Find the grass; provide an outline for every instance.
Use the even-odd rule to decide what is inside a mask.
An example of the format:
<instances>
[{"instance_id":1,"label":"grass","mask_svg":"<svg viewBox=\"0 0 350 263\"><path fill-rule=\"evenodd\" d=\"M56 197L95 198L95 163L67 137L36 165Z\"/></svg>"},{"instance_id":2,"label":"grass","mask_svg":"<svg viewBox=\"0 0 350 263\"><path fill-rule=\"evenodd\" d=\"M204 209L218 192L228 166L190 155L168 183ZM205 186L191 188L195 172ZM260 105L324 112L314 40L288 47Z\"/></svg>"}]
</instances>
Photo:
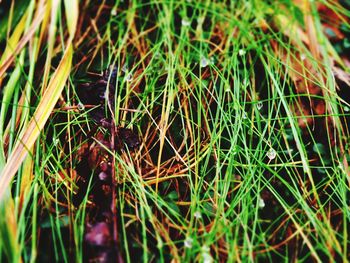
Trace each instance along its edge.
<instances>
[{"instance_id":1,"label":"grass","mask_svg":"<svg viewBox=\"0 0 350 263\"><path fill-rule=\"evenodd\" d=\"M112 246L106 244L99 256L115 246L115 257L126 262L202 262L299 261L304 262L349 261L348 227L349 219L349 101L349 4L345 1L149 1L103 1L98 4L92 2L62 1L43 2L23 0L0 5L0 42L2 49L0 61L1 112L0 123L0 262L48 262L93 261L91 250L97 249L86 239L91 227L99 221L99 206L109 204L112 221L108 221ZM106 77L103 112L114 120L111 128L96 122L96 106L85 102L97 94L99 86L94 86L101 78ZM140 138L140 146L116 150L119 136L113 126L130 128ZM108 163L112 177L108 196L98 201L99 176L103 162ZM112 69L106 75L106 69L117 68L115 77ZM86 87L93 88L84 95Z\"/></svg>"}]
</instances>

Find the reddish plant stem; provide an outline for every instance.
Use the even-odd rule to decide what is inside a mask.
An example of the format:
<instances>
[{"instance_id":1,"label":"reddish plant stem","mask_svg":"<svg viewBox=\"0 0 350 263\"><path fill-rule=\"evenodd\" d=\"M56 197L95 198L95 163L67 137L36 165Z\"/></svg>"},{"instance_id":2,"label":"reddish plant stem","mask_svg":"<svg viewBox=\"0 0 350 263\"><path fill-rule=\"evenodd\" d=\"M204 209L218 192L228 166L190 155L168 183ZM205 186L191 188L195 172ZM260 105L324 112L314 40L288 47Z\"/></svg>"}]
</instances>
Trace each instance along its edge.
<instances>
[{"instance_id":1,"label":"reddish plant stem","mask_svg":"<svg viewBox=\"0 0 350 263\"><path fill-rule=\"evenodd\" d=\"M111 148L113 152L112 161L111 171L112 181L112 204L113 224L113 238L115 243L116 243L118 239L117 230L117 226L116 207L116 185L115 178L116 174L115 165L115 160L114 156L115 150L115 143L116 129L115 125L114 120L112 120L111 127Z\"/></svg>"}]
</instances>

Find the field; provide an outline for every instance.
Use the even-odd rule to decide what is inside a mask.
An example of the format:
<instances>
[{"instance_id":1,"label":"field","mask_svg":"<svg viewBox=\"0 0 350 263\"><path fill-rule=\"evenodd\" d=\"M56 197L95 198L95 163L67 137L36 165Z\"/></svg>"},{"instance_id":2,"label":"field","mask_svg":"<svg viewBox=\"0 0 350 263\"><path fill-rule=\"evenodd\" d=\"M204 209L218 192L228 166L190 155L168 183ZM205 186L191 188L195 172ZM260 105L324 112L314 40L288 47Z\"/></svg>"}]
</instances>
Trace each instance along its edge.
<instances>
[{"instance_id":1,"label":"field","mask_svg":"<svg viewBox=\"0 0 350 263\"><path fill-rule=\"evenodd\" d=\"M350 215L350 136L350 2L346 0L240 0L236 1L154 0L79 1L75 0L7 0L0 4L0 262L313 262L348 262L350 255L349 227Z\"/></svg>"}]
</instances>

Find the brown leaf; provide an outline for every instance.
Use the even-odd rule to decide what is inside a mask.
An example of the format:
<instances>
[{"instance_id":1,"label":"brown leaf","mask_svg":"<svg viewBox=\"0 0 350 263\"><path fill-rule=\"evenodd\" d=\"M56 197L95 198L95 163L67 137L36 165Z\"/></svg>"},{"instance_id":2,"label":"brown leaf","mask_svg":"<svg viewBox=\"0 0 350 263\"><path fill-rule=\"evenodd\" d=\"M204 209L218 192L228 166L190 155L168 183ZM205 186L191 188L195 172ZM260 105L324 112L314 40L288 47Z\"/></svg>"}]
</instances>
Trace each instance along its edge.
<instances>
[{"instance_id":1,"label":"brown leaf","mask_svg":"<svg viewBox=\"0 0 350 263\"><path fill-rule=\"evenodd\" d=\"M314 112L318 115L324 115L325 113L325 102L323 100L319 100L315 106L314 107Z\"/></svg>"}]
</instances>

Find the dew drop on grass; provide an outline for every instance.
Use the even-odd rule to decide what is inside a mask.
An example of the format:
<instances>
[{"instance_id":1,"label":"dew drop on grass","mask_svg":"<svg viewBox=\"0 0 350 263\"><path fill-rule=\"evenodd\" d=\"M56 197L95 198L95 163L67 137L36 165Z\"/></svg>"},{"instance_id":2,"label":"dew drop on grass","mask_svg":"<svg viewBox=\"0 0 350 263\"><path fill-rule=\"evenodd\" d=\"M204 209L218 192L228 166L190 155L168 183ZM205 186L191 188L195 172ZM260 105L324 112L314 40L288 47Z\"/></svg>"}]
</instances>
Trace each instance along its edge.
<instances>
[{"instance_id":1,"label":"dew drop on grass","mask_svg":"<svg viewBox=\"0 0 350 263\"><path fill-rule=\"evenodd\" d=\"M197 18L197 22L198 24L202 24L204 22L205 18L206 17L202 16Z\"/></svg>"},{"instance_id":2,"label":"dew drop on grass","mask_svg":"<svg viewBox=\"0 0 350 263\"><path fill-rule=\"evenodd\" d=\"M154 58L157 59L157 60L161 58L161 56L159 52L157 50L154 54Z\"/></svg>"},{"instance_id":3,"label":"dew drop on grass","mask_svg":"<svg viewBox=\"0 0 350 263\"><path fill-rule=\"evenodd\" d=\"M264 208L265 207L265 203L263 198L262 200L261 196L259 199L259 203L258 204L259 208Z\"/></svg>"},{"instance_id":4,"label":"dew drop on grass","mask_svg":"<svg viewBox=\"0 0 350 263\"><path fill-rule=\"evenodd\" d=\"M209 263L213 262L213 259L211 255L210 254L210 250L208 246L204 245L202 248L202 253L203 263Z\"/></svg>"},{"instance_id":5,"label":"dew drop on grass","mask_svg":"<svg viewBox=\"0 0 350 263\"><path fill-rule=\"evenodd\" d=\"M208 66L210 61L206 58L205 57L201 57L200 62L200 67L203 68Z\"/></svg>"},{"instance_id":6,"label":"dew drop on grass","mask_svg":"<svg viewBox=\"0 0 350 263\"><path fill-rule=\"evenodd\" d=\"M127 74L125 78L126 80L126 81L130 82L132 79L132 74L130 73L128 74Z\"/></svg>"},{"instance_id":7,"label":"dew drop on grass","mask_svg":"<svg viewBox=\"0 0 350 263\"><path fill-rule=\"evenodd\" d=\"M79 111L83 111L85 108L84 104L80 102L77 104L77 107Z\"/></svg>"},{"instance_id":8,"label":"dew drop on grass","mask_svg":"<svg viewBox=\"0 0 350 263\"><path fill-rule=\"evenodd\" d=\"M103 100L107 97L107 90L105 91L104 92L99 94L99 98Z\"/></svg>"},{"instance_id":9,"label":"dew drop on grass","mask_svg":"<svg viewBox=\"0 0 350 263\"><path fill-rule=\"evenodd\" d=\"M257 109L260 110L263 108L263 104L260 100L257 104Z\"/></svg>"},{"instance_id":10,"label":"dew drop on grass","mask_svg":"<svg viewBox=\"0 0 350 263\"><path fill-rule=\"evenodd\" d=\"M128 66L125 64L123 65L121 71L122 69L122 72L126 73L128 70Z\"/></svg>"},{"instance_id":11,"label":"dew drop on grass","mask_svg":"<svg viewBox=\"0 0 350 263\"><path fill-rule=\"evenodd\" d=\"M201 211L197 211L194 213L194 217L197 219L203 218L202 217L202 216L200 212Z\"/></svg>"},{"instance_id":12,"label":"dew drop on grass","mask_svg":"<svg viewBox=\"0 0 350 263\"><path fill-rule=\"evenodd\" d=\"M209 253L203 253L203 263L212 263L213 261L213 259Z\"/></svg>"},{"instance_id":13,"label":"dew drop on grass","mask_svg":"<svg viewBox=\"0 0 350 263\"><path fill-rule=\"evenodd\" d=\"M202 252L207 253L211 252L210 251L210 248L206 245L205 244L202 248Z\"/></svg>"},{"instance_id":14,"label":"dew drop on grass","mask_svg":"<svg viewBox=\"0 0 350 263\"><path fill-rule=\"evenodd\" d=\"M266 156L270 159L268 160L272 160L275 159L277 154L276 151L272 148L267 152Z\"/></svg>"},{"instance_id":15,"label":"dew drop on grass","mask_svg":"<svg viewBox=\"0 0 350 263\"><path fill-rule=\"evenodd\" d=\"M187 237L184 242L184 246L187 248L192 248L193 244L193 239L189 237Z\"/></svg>"},{"instance_id":16,"label":"dew drop on grass","mask_svg":"<svg viewBox=\"0 0 350 263\"><path fill-rule=\"evenodd\" d=\"M98 176L101 181L106 181L108 178L108 174L103 171L101 171Z\"/></svg>"},{"instance_id":17,"label":"dew drop on grass","mask_svg":"<svg viewBox=\"0 0 350 263\"><path fill-rule=\"evenodd\" d=\"M244 111L242 115L243 120L244 119L247 119L248 117L246 112Z\"/></svg>"},{"instance_id":18,"label":"dew drop on grass","mask_svg":"<svg viewBox=\"0 0 350 263\"><path fill-rule=\"evenodd\" d=\"M59 139L58 138L55 138L54 137L53 142L56 147L59 143Z\"/></svg>"},{"instance_id":19,"label":"dew drop on grass","mask_svg":"<svg viewBox=\"0 0 350 263\"><path fill-rule=\"evenodd\" d=\"M233 156L237 154L239 151L238 147L237 146L232 150L232 154Z\"/></svg>"},{"instance_id":20,"label":"dew drop on grass","mask_svg":"<svg viewBox=\"0 0 350 263\"><path fill-rule=\"evenodd\" d=\"M186 27L190 26L191 22L188 18L183 18L181 21L182 26Z\"/></svg>"},{"instance_id":21,"label":"dew drop on grass","mask_svg":"<svg viewBox=\"0 0 350 263\"><path fill-rule=\"evenodd\" d=\"M111 11L111 15L114 16L118 15L117 14L117 10L113 8Z\"/></svg>"},{"instance_id":22,"label":"dew drop on grass","mask_svg":"<svg viewBox=\"0 0 350 263\"><path fill-rule=\"evenodd\" d=\"M305 54L301 54L300 57L303 62L306 58L306 55Z\"/></svg>"},{"instance_id":23,"label":"dew drop on grass","mask_svg":"<svg viewBox=\"0 0 350 263\"><path fill-rule=\"evenodd\" d=\"M240 49L238 52L239 56L244 56L246 53L247 52L243 49Z\"/></svg>"},{"instance_id":24,"label":"dew drop on grass","mask_svg":"<svg viewBox=\"0 0 350 263\"><path fill-rule=\"evenodd\" d=\"M248 79L244 79L243 81L243 85L244 87L248 86L249 82Z\"/></svg>"},{"instance_id":25,"label":"dew drop on grass","mask_svg":"<svg viewBox=\"0 0 350 263\"><path fill-rule=\"evenodd\" d=\"M344 106L344 110L345 112L349 112L350 110L350 108L348 106Z\"/></svg>"}]
</instances>

